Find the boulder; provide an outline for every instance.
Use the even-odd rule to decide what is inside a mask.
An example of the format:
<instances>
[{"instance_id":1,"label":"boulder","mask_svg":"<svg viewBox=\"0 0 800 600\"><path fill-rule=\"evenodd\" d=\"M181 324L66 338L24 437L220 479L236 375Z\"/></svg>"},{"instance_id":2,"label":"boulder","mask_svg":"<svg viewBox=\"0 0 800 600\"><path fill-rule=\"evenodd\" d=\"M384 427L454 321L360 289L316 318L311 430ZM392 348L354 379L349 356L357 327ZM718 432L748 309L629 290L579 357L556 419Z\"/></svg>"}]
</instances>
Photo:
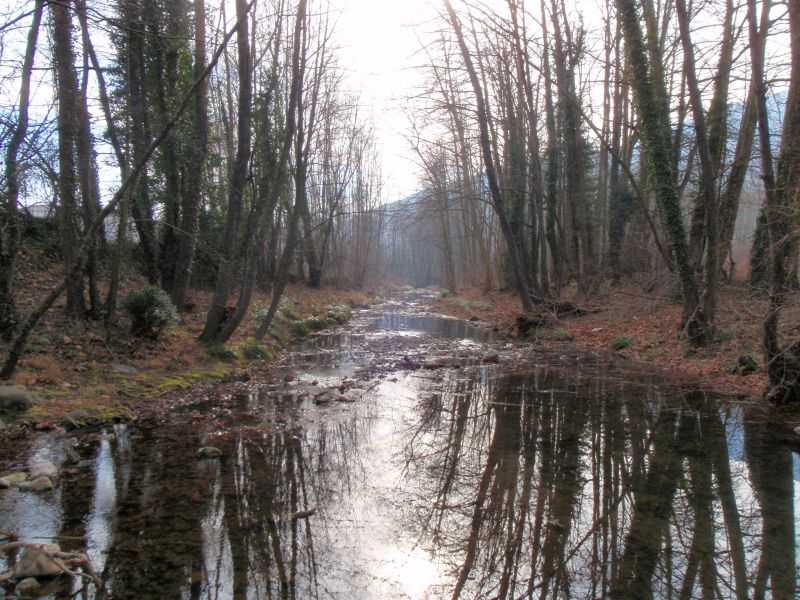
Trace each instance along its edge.
<instances>
[{"instance_id":1,"label":"boulder","mask_svg":"<svg viewBox=\"0 0 800 600\"><path fill-rule=\"evenodd\" d=\"M43 477L53 478L58 476L59 472L58 467L50 461L44 461L34 465L29 471L29 477L31 480Z\"/></svg>"},{"instance_id":2,"label":"boulder","mask_svg":"<svg viewBox=\"0 0 800 600\"><path fill-rule=\"evenodd\" d=\"M0 489L8 488L13 487L27 480L28 477L26 473L21 472L17 472L5 476L0 478Z\"/></svg>"},{"instance_id":3,"label":"boulder","mask_svg":"<svg viewBox=\"0 0 800 600\"><path fill-rule=\"evenodd\" d=\"M22 412L31 408L37 397L25 387L21 385L0 385L0 412Z\"/></svg>"},{"instance_id":4,"label":"boulder","mask_svg":"<svg viewBox=\"0 0 800 600\"><path fill-rule=\"evenodd\" d=\"M42 492L52 490L54 486L52 481L49 477L43 476L35 479L23 482L18 485L18 489L25 491Z\"/></svg>"},{"instance_id":5,"label":"boulder","mask_svg":"<svg viewBox=\"0 0 800 600\"><path fill-rule=\"evenodd\" d=\"M41 587L41 586L37 579L33 577L27 577L18 582L15 588L15 592L21 597L35 597L38 593Z\"/></svg>"},{"instance_id":6,"label":"boulder","mask_svg":"<svg viewBox=\"0 0 800 600\"><path fill-rule=\"evenodd\" d=\"M42 544L37 547L33 546L24 547L13 569L13 578L20 579L39 577L51 577L60 575L64 572L65 566L62 560L54 557L51 555L60 552L60 548L58 544Z\"/></svg>"},{"instance_id":7,"label":"boulder","mask_svg":"<svg viewBox=\"0 0 800 600\"><path fill-rule=\"evenodd\" d=\"M202 447L196 451L196 456L201 459L210 459L219 458L223 456L223 452L218 448L211 446Z\"/></svg>"},{"instance_id":8,"label":"boulder","mask_svg":"<svg viewBox=\"0 0 800 600\"><path fill-rule=\"evenodd\" d=\"M109 367L110 367L113 372L124 374L135 374L139 371L134 367L119 363L110 363Z\"/></svg>"}]
</instances>

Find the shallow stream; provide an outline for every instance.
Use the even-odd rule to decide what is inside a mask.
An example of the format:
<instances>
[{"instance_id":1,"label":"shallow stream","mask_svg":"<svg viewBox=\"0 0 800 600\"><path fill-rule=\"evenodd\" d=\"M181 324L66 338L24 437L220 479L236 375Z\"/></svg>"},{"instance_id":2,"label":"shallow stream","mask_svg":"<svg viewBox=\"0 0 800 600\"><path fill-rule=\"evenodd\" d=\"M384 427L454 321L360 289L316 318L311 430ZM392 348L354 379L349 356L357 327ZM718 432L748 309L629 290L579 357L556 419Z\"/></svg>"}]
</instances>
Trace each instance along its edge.
<instances>
[{"instance_id":1,"label":"shallow stream","mask_svg":"<svg viewBox=\"0 0 800 600\"><path fill-rule=\"evenodd\" d=\"M0 489L0 529L33 541L58 541L63 549L88 552L104 588L62 577L47 584L44 598L226 599L515 598L796 598L800 510L800 447L757 407L690 389L676 388L603 358L537 357L472 324L427 313L425 295L407 294L379 307L359 312L343 329L311 338L285 354L273 379L244 394L231 389L177 412L157 427L121 427L77 444L69 463L68 438L41 436L30 450L29 465L46 458L60 464L64 475L55 491L41 494ZM222 458L197 459L196 450L209 445L223 450ZM11 566L0 558L0 572Z\"/></svg>"}]
</instances>

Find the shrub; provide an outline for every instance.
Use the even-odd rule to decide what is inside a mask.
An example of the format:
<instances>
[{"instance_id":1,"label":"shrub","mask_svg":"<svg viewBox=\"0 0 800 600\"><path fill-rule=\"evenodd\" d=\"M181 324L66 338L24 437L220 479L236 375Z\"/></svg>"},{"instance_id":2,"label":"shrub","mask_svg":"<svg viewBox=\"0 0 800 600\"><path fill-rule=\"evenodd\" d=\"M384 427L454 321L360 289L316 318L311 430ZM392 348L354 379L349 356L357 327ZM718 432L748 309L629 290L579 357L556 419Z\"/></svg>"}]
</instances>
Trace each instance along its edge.
<instances>
[{"instance_id":1,"label":"shrub","mask_svg":"<svg viewBox=\"0 0 800 600\"><path fill-rule=\"evenodd\" d=\"M239 355L236 350L221 344L213 344L208 347L208 351L210 355L218 360L226 362L233 362L239 359Z\"/></svg>"},{"instance_id":2,"label":"shrub","mask_svg":"<svg viewBox=\"0 0 800 600\"><path fill-rule=\"evenodd\" d=\"M289 300L282 302L278 312L280 316L288 320L293 321L300 321L303 317L295 303Z\"/></svg>"},{"instance_id":3,"label":"shrub","mask_svg":"<svg viewBox=\"0 0 800 600\"><path fill-rule=\"evenodd\" d=\"M311 331L320 331L327 328L331 324L326 317L318 316L308 318L305 322L306 327Z\"/></svg>"},{"instance_id":4,"label":"shrub","mask_svg":"<svg viewBox=\"0 0 800 600\"><path fill-rule=\"evenodd\" d=\"M258 342L257 340L249 339L240 346L240 353L245 359L252 360L269 360L273 355L272 350L267 346Z\"/></svg>"},{"instance_id":5,"label":"shrub","mask_svg":"<svg viewBox=\"0 0 800 600\"><path fill-rule=\"evenodd\" d=\"M633 342L630 337L625 335L621 335L616 338L612 341L610 345L612 349L616 351L621 350L630 346Z\"/></svg>"},{"instance_id":6,"label":"shrub","mask_svg":"<svg viewBox=\"0 0 800 600\"><path fill-rule=\"evenodd\" d=\"M573 335L568 330L562 329L558 329L538 328L534 336L537 341L560 341L564 342L569 341L573 341L574 339Z\"/></svg>"},{"instance_id":7,"label":"shrub","mask_svg":"<svg viewBox=\"0 0 800 600\"><path fill-rule=\"evenodd\" d=\"M309 334L309 330L307 325L302 321L292 321L290 325L292 332L295 337L304 337Z\"/></svg>"},{"instance_id":8,"label":"shrub","mask_svg":"<svg viewBox=\"0 0 800 600\"><path fill-rule=\"evenodd\" d=\"M345 306L336 306L330 308L327 314L327 318L333 323L338 324L342 324L349 320L352 315L352 311L349 307Z\"/></svg>"},{"instance_id":9,"label":"shrub","mask_svg":"<svg viewBox=\"0 0 800 600\"><path fill-rule=\"evenodd\" d=\"M177 324L179 320L178 312L167 293L157 286L149 286L140 291L133 292L124 299L122 305L132 321L132 334L157 340L167 327Z\"/></svg>"}]
</instances>

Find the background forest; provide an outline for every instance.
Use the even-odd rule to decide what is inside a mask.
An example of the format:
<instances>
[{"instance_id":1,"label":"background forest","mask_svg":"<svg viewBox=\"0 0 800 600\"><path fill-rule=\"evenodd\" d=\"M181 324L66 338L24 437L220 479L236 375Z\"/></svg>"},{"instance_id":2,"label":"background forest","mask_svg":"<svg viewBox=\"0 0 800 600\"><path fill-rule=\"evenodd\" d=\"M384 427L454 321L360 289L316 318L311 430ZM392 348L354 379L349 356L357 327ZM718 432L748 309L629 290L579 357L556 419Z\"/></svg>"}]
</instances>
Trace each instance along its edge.
<instances>
[{"instance_id":1,"label":"background forest","mask_svg":"<svg viewBox=\"0 0 800 600\"><path fill-rule=\"evenodd\" d=\"M800 401L800 344L779 318L798 290L798 178L800 174L800 1L745 0L621 0L588 6L557 0L436 2L439 18L420 26L420 48L411 61L424 75L425 86L407 92L408 150L419 166L419 192L401 200L388 196L371 110L350 87L338 48L336 9L326 0L33 1L7 4L2 13L0 150L4 157L0 214L0 332L5 340L1 377L11 378L41 318L56 306L76 322L96 321L117 336L126 273L150 284L145 301L168 312L195 310L191 289L212 293L199 338L207 345L223 345L242 327L259 340L269 333L288 283L360 289L388 282L444 286L451 294L467 288L513 290L531 320L570 315L607 289L634 283L641 294L664 293L682 304L680 328L688 346L703 347L716 342L719 291L728 286L767 299L762 342L773 402ZM29 306L20 307L34 250L59 263L61 276ZM270 300L253 311L254 293Z\"/></svg>"}]
</instances>

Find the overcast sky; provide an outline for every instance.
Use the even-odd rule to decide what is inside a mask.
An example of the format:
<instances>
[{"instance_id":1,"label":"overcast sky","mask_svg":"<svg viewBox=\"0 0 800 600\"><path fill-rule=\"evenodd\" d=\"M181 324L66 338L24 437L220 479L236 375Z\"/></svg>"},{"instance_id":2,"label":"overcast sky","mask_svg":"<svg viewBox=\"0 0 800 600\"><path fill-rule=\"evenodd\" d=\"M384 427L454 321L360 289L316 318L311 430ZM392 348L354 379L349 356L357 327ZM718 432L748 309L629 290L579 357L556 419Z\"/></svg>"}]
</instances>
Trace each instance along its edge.
<instances>
[{"instance_id":1,"label":"overcast sky","mask_svg":"<svg viewBox=\"0 0 800 600\"><path fill-rule=\"evenodd\" d=\"M404 137L408 132L408 121L402 110L406 104L405 100L420 84L420 74L414 67L422 61L416 54L420 46L419 40L434 29L441 0L331 0L339 12L335 39L340 45L341 65L347 70L350 83L354 89L360 91L365 110L373 114L386 183L386 196L391 201L412 193L417 187L416 167L412 159L412 153Z\"/></svg>"}]
</instances>

